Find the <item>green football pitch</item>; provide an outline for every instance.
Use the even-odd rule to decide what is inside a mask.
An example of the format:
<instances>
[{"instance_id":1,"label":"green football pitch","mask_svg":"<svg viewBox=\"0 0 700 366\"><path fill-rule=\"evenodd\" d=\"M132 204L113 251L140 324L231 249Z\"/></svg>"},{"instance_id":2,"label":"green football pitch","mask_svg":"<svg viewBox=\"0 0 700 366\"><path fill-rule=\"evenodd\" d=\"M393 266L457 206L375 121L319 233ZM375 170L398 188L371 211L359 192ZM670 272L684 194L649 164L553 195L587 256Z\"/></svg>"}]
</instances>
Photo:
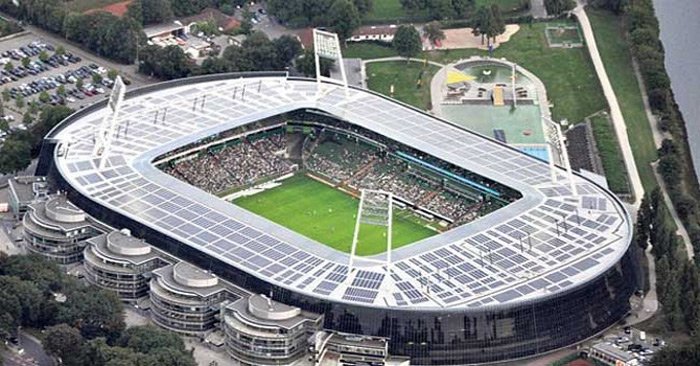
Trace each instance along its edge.
<instances>
[{"instance_id":1,"label":"green football pitch","mask_svg":"<svg viewBox=\"0 0 700 366\"><path fill-rule=\"evenodd\" d=\"M308 237L343 252L350 253L359 200L345 193L302 174L299 174L284 181L281 186L250 196L238 198L232 202L237 205ZM436 234L432 229L420 224L420 219L400 210L395 210L393 224L393 248L397 248ZM363 256L378 254L386 251L386 228L377 226L362 224L355 254Z\"/></svg>"}]
</instances>

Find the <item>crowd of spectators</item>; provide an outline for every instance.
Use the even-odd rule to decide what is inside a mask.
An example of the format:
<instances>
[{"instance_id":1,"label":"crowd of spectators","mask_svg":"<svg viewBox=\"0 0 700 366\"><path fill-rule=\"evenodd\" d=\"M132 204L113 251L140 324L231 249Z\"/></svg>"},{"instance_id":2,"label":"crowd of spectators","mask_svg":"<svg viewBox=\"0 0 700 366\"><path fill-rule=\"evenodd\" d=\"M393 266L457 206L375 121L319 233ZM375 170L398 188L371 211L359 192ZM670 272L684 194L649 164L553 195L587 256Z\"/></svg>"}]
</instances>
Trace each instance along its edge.
<instances>
[{"instance_id":1,"label":"crowd of spectators","mask_svg":"<svg viewBox=\"0 0 700 366\"><path fill-rule=\"evenodd\" d=\"M186 181L195 186L211 193L218 193L229 189L252 184L264 178L279 176L292 171L295 165L285 157L286 143L286 135L282 133L275 133L250 139L246 138L227 142L225 146L220 146L201 152L194 156L186 157L170 163L163 168L165 172Z\"/></svg>"},{"instance_id":2,"label":"crowd of spectators","mask_svg":"<svg viewBox=\"0 0 700 366\"><path fill-rule=\"evenodd\" d=\"M478 194L468 195L446 189L439 177L432 177L421 168L379 150L365 143L331 133L322 133L317 139L308 142L305 148L305 166L308 170L321 175L337 184L344 184L355 189L376 189L391 192L405 202L436 214L455 223L462 223L470 221L478 217L484 204L491 204L482 200Z\"/></svg>"}]
</instances>

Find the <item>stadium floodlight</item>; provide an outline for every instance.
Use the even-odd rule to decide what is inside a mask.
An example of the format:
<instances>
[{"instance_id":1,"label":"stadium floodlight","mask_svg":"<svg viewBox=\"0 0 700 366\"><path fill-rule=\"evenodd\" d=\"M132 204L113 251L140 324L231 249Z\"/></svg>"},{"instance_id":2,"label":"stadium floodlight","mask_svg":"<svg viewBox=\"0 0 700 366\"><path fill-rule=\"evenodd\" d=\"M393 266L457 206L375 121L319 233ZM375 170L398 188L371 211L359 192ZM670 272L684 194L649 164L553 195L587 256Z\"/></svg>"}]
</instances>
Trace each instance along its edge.
<instances>
[{"instance_id":1,"label":"stadium floodlight","mask_svg":"<svg viewBox=\"0 0 700 366\"><path fill-rule=\"evenodd\" d=\"M380 190L362 189L358 210L351 249L349 264L349 271L352 272L356 254L359 235L363 225L368 225L382 227L386 227L386 269L387 273L391 273L391 263L393 212L393 193Z\"/></svg>"},{"instance_id":2,"label":"stadium floodlight","mask_svg":"<svg viewBox=\"0 0 700 366\"><path fill-rule=\"evenodd\" d=\"M573 196L578 196L577 191L569 158L567 149L565 143L565 139L561 130L561 126L550 118L543 115L542 117L544 133L546 139L549 156L549 163L552 176L552 183L557 183L557 174L554 160L555 156L552 152L556 152L556 157L566 170Z\"/></svg>"},{"instance_id":3,"label":"stadium floodlight","mask_svg":"<svg viewBox=\"0 0 700 366\"><path fill-rule=\"evenodd\" d=\"M104 167L105 157L108 153L113 139L118 122L118 114L126 91L126 87L121 77L117 76L115 80L112 92L108 101L108 106L107 115L103 118L95 137L95 144L93 150L93 156L100 158L99 166L100 170Z\"/></svg>"},{"instance_id":4,"label":"stadium floodlight","mask_svg":"<svg viewBox=\"0 0 700 366\"><path fill-rule=\"evenodd\" d=\"M320 30L314 28L313 32L314 52L316 72L316 77L318 89L320 93L323 80L324 81L344 86L346 94L348 90L348 83L342 56L340 43L337 34L335 33ZM339 80L321 75L320 58L332 59L337 64L340 69L341 75L341 80Z\"/></svg>"}]
</instances>

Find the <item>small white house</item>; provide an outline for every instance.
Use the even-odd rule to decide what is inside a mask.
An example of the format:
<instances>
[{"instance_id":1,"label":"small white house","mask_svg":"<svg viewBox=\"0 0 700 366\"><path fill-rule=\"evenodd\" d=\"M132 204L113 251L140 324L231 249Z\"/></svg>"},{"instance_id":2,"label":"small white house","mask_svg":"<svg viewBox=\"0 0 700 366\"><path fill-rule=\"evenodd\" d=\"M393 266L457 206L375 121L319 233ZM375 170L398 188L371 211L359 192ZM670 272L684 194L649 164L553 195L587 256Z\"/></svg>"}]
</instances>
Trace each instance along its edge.
<instances>
[{"instance_id":1,"label":"small white house","mask_svg":"<svg viewBox=\"0 0 700 366\"><path fill-rule=\"evenodd\" d=\"M350 41L359 42L362 41L378 41L385 42L389 43L393 41L394 36L398 28L396 25L381 25L377 26L365 26L361 27L354 31L352 37L347 40Z\"/></svg>"}]
</instances>

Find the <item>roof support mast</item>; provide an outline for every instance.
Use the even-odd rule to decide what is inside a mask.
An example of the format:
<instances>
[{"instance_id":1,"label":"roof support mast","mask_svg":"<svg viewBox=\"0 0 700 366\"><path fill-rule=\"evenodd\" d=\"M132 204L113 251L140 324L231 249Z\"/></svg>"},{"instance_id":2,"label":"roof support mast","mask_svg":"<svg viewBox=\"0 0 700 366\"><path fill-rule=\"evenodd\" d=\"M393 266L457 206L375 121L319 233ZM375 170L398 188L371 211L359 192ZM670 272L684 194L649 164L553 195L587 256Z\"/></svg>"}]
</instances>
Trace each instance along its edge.
<instances>
[{"instance_id":1,"label":"roof support mast","mask_svg":"<svg viewBox=\"0 0 700 366\"><path fill-rule=\"evenodd\" d=\"M556 152L556 156L567 172L570 188L573 196L578 196L573 173L569 158L564 136L562 132L560 124L555 122L550 118L543 115L542 118L545 135L548 143L547 146L549 154L549 163L552 175L552 183L557 183L557 177L555 164L554 160L555 156L552 152Z\"/></svg>"},{"instance_id":2,"label":"roof support mast","mask_svg":"<svg viewBox=\"0 0 700 366\"><path fill-rule=\"evenodd\" d=\"M120 76L117 76L112 92L108 101L109 110L103 119L95 136L95 144L93 150L93 156L99 158L99 169L104 169L105 159L111 147L112 141L115 137L115 133L118 123L118 116L124 97L126 90L126 88Z\"/></svg>"},{"instance_id":3,"label":"roof support mast","mask_svg":"<svg viewBox=\"0 0 700 366\"><path fill-rule=\"evenodd\" d=\"M339 40L337 34L321 30L315 28L313 30L314 52L316 72L317 88L317 93L321 95L323 82L327 82L343 86L346 96L348 95L348 83ZM330 77L323 76L321 71L321 58L333 59L340 69L341 78L340 80Z\"/></svg>"}]
</instances>

